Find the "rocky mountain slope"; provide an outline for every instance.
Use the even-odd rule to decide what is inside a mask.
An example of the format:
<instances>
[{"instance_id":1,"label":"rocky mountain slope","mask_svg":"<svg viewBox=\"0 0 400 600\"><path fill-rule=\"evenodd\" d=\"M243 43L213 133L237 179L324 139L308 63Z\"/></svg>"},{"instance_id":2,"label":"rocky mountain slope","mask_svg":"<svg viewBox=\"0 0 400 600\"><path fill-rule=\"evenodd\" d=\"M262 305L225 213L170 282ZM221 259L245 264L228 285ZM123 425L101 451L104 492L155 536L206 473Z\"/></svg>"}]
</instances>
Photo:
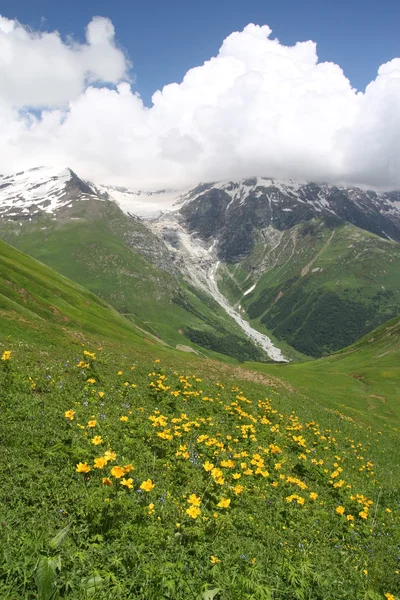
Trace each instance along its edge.
<instances>
[{"instance_id":1,"label":"rocky mountain slope","mask_svg":"<svg viewBox=\"0 0 400 600\"><path fill-rule=\"evenodd\" d=\"M400 204L400 191L380 193L352 188L256 178L244 181L201 185L181 197L174 211L161 217L152 226L163 238L182 271L195 283L220 294L241 317L250 320L252 326L290 345L306 355L319 356L346 346L400 311ZM196 256L201 247L207 251Z\"/></svg>"}]
</instances>

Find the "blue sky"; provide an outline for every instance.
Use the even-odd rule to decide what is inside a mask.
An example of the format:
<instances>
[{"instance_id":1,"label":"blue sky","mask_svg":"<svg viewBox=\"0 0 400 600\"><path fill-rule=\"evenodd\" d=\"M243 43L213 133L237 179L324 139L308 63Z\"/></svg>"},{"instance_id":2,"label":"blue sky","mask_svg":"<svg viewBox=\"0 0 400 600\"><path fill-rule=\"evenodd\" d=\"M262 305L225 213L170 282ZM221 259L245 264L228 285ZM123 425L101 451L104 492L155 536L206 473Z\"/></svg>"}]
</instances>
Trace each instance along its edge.
<instances>
[{"instance_id":1,"label":"blue sky","mask_svg":"<svg viewBox=\"0 0 400 600\"><path fill-rule=\"evenodd\" d=\"M400 3L395 0L374 1L366 0L331 1L269 0L204 0L197 2L186 0L155 1L87 0L63 2L52 0L1 0L0 13L9 18L15 18L35 29L59 30L62 35L72 34L75 39L84 41L84 28L94 15L108 16L115 26L117 43L126 51L134 64L133 71L136 77L135 89L140 93L145 103L149 106L154 91L171 82L180 82L187 70L202 63L216 54L224 38L233 31L241 30L247 23L268 24L281 42L290 45L296 42L311 39L316 42L320 60L332 61L340 65L353 86L361 90L375 77L379 65L400 54Z\"/></svg>"}]
</instances>

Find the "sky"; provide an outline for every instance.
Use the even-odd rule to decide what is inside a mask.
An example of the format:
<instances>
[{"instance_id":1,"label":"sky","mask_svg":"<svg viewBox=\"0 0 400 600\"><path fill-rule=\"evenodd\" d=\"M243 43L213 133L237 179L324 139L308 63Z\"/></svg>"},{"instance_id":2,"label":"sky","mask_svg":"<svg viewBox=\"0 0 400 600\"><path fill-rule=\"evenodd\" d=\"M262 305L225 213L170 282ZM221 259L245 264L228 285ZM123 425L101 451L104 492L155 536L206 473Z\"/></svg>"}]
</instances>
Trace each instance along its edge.
<instances>
[{"instance_id":1,"label":"sky","mask_svg":"<svg viewBox=\"0 0 400 600\"><path fill-rule=\"evenodd\" d=\"M400 187L400 58L400 15L400 3L388 1L252 1L152 2L91 0L66 2L2 0L0 28L0 173L37 165L37 161L70 166L84 177L102 182L150 188L187 186L202 181L259 175L315 180L383 188Z\"/></svg>"}]
</instances>

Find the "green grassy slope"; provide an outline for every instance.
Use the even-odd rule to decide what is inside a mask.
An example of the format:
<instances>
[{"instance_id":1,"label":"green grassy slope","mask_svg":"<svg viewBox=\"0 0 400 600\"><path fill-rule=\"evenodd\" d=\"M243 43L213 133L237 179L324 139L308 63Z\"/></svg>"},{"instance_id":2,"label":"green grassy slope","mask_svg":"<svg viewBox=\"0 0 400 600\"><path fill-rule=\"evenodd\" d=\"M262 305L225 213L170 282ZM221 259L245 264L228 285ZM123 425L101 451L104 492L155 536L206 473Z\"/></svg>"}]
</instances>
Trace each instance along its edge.
<instances>
[{"instance_id":1,"label":"green grassy slope","mask_svg":"<svg viewBox=\"0 0 400 600\"><path fill-rule=\"evenodd\" d=\"M16 250L0 240L0 309L2 337L17 335L25 341L30 339L45 345L52 339L59 339L68 334L79 333L95 334L113 339L137 342L143 337L132 324L97 296L62 276L46 266Z\"/></svg>"},{"instance_id":2,"label":"green grassy slope","mask_svg":"<svg viewBox=\"0 0 400 600\"><path fill-rule=\"evenodd\" d=\"M140 221L126 216L114 203L92 200L72 206L65 218L59 215L55 221L49 217L42 217L31 221L1 223L0 236L15 247L39 260L70 279L82 285L102 298L133 322L171 345L187 345L211 355L214 347L220 352L241 359L262 359L262 354L245 337L242 331L218 304L194 291L179 276L153 264L152 259L162 264L164 260L154 237ZM207 350L192 342L185 334L185 330L205 331L216 344L210 343ZM229 344L221 341L228 336L233 342ZM142 247L143 253L134 250L135 245Z\"/></svg>"},{"instance_id":3,"label":"green grassy slope","mask_svg":"<svg viewBox=\"0 0 400 600\"><path fill-rule=\"evenodd\" d=\"M262 600L386 600L399 594L398 549L400 544L399 481L400 456L398 396L400 319L395 319L337 355L308 363L284 366L251 364L248 369L181 353L147 338L101 299L0 241L0 524L0 599L109 599L239 600L252 597ZM368 406L361 391L368 387L387 400ZM104 465L94 461L113 451L116 458ZM79 463L87 463L88 473L76 471ZM123 479L113 468L117 466L126 468ZM11 351L10 360L1 360L6 350ZM218 471L207 471L211 462Z\"/></svg>"},{"instance_id":4,"label":"green grassy slope","mask_svg":"<svg viewBox=\"0 0 400 600\"><path fill-rule=\"evenodd\" d=\"M276 338L284 340L301 353L317 357L347 346L368 332L396 315L400 312L400 246L350 225L328 226L326 222L315 220L306 224L301 224L285 232L270 231L258 238L253 254L237 265L230 265L222 274L221 288L232 300L242 305L252 322L253 326L270 331ZM243 298L243 294L253 283L257 283L255 289Z\"/></svg>"},{"instance_id":5,"label":"green grassy slope","mask_svg":"<svg viewBox=\"0 0 400 600\"><path fill-rule=\"evenodd\" d=\"M384 423L397 429L400 425L400 318L397 317L371 332L353 345L330 356L307 363L265 367L257 364L250 365L254 369L283 378L303 394L326 407L330 407L341 411L345 410L347 414L379 427Z\"/></svg>"}]
</instances>

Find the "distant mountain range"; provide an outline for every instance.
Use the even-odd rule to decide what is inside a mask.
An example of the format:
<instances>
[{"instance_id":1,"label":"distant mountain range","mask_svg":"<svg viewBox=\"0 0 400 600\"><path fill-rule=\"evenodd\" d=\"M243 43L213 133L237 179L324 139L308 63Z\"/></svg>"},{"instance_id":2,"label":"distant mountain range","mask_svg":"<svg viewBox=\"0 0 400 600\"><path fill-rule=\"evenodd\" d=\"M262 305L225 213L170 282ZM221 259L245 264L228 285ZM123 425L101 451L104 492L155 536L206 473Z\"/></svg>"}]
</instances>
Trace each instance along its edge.
<instances>
[{"instance_id":1,"label":"distant mountain range","mask_svg":"<svg viewBox=\"0 0 400 600\"><path fill-rule=\"evenodd\" d=\"M400 312L400 191L381 192L336 186L261 178L201 185L189 191L145 191L95 184L82 180L72 169L40 168L0 177L0 237L98 294L142 327L173 345L188 346L199 352L216 352L244 359L260 359L267 354L273 360L320 356L348 345L369 331Z\"/></svg>"}]
</instances>

